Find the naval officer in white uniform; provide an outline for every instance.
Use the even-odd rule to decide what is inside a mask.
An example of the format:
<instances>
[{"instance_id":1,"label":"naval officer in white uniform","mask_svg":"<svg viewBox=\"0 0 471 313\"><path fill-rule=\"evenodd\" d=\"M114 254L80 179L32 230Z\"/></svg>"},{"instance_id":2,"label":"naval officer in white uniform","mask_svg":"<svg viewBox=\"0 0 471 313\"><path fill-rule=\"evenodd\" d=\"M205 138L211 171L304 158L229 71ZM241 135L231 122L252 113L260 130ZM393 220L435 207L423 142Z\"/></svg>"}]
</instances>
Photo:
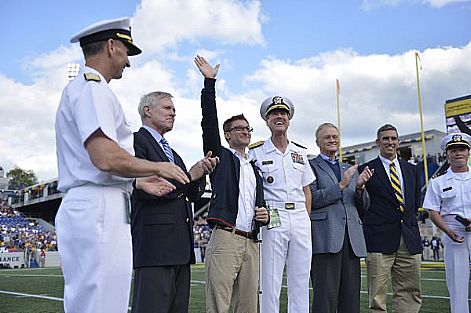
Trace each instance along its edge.
<instances>
[{"instance_id":1,"label":"naval officer in white uniform","mask_svg":"<svg viewBox=\"0 0 471 313\"><path fill-rule=\"evenodd\" d=\"M444 246L444 255L447 285L450 296L451 313L469 313L468 296L468 290L470 273L471 245L471 226L465 226L456 220L456 216L462 216L466 221L471 222L471 174L468 164L468 160L470 155L471 137L463 133L452 133L442 138L441 147L446 153L450 168L445 172L438 175L430 180L424 201L423 207L429 211L430 217L434 224L444 232L442 239Z\"/></svg>"},{"instance_id":2,"label":"naval officer in white uniform","mask_svg":"<svg viewBox=\"0 0 471 313\"><path fill-rule=\"evenodd\" d=\"M260 114L267 124L271 132L271 138L252 145L249 153L263 173L265 199L270 211L270 224L262 229L263 234L262 253L262 297L260 306L262 313L275 313L279 311L279 301L283 272L286 263L287 267L288 299L288 312L292 313L303 312L309 312L309 276L312 253L310 212L311 204L311 194L309 185L316 179L308 161L305 147L288 140L287 133L290 121L294 114L294 106L288 98L276 96L265 99L261 105Z\"/></svg>"},{"instance_id":3,"label":"naval officer in white uniform","mask_svg":"<svg viewBox=\"0 0 471 313\"><path fill-rule=\"evenodd\" d=\"M132 43L129 17L99 22L88 27L72 37L71 42L80 42L85 58L85 66L75 79L65 87L56 115L56 138L59 179L59 189L64 195L55 222L62 268L65 282L64 293L64 310L68 313L128 313L132 261L131 240L129 220L129 192L131 188L132 177L149 177L136 180L137 187L156 195L163 195L173 190L174 186L160 177L174 178L183 183L189 182L187 175L177 166L169 162L153 162L133 158L133 136L118 100L108 85L111 79L121 79L124 68L131 66L127 57L138 54L142 51Z\"/></svg>"}]
</instances>

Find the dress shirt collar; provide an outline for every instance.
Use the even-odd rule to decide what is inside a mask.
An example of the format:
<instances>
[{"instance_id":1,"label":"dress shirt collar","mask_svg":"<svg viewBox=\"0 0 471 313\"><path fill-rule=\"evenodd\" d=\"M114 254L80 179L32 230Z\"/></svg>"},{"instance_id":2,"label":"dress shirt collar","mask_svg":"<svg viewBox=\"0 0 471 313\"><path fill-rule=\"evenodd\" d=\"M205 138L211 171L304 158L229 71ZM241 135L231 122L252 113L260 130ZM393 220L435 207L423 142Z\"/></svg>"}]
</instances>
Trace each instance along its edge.
<instances>
[{"instance_id":1,"label":"dress shirt collar","mask_svg":"<svg viewBox=\"0 0 471 313\"><path fill-rule=\"evenodd\" d=\"M145 125L141 126L152 134L150 135L152 135L159 145L161 145L161 142L160 142L163 136L158 132L154 129L148 126Z\"/></svg>"},{"instance_id":2,"label":"dress shirt collar","mask_svg":"<svg viewBox=\"0 0 471 313\"><path fill-rule=\"evenodd\" d=\"M254 157L250 156L247 152L245 156L245 157L241 155L238 151L234 149L229 147L228 149L236 156L241 160L247 161L248 162L252 161L252 158Z\"/></svg>"},{"instance_id":3,"label":"dress shirt collar","mask_svg":"<svg viewBox=\"0 0 471 313\"><path fill-rule=\"evenodd\" d=\"M265 148L267 153L272 153L270 152L278 151L281 153L274 145L271 139L272 138L270 138L265 141ZM286 154L288 150L295 151L295 152L298 151L295 147L291 142L292 141L288 141L288 144L285 153Z\"/></svg>"},{"instance_id":4,"label":"dress shirt collar","mask_svg":"<svg viewBox=\"0 0 471 313\"><path fill-rule=\"evenodd\" d=\"M445 179L457 178L459 180L467 180L471 179L471 172L468 165L468 170L467 172L463 172L457 173L453 172L450 167L446 174Z\"/></svg>"},{"instance_id":5,"label":"dress shirt collar","mask_svg":"<svg viewBox=\"0 0 471 313\"><path fill-rule=\"evenodd\" d=\"M386 168L389 168L391 163L394 163L397 169L398 168L400 167L400 165L397 157L393 160L392 161L383 157L384 156L379 155L379 157L381 161Z\"/></svg>"},{"instance_id":6,"label":"dress shirt collar","mask_svg":"<svg viewBox=\"0 0 471 313\"><path fill-rule=\"evenodd\" d=\"M332 164L338 164L339 162L338 156L337 158L336 156L334 160L333 160L329 157L326 155L322 153L318 154L320 155L322 159Z\"/></svg>"}]
</instances>

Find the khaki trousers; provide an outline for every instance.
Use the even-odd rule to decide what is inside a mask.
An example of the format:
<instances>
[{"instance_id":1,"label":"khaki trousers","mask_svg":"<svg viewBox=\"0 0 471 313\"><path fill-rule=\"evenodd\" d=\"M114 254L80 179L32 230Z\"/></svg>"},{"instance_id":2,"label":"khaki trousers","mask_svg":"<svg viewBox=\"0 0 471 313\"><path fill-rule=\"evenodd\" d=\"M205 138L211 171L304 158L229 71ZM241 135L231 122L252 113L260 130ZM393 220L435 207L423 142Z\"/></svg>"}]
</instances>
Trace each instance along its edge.
<instances>
[{"instance_id":1,"label":"khaki trousers","mask_svg":"<svg viewBox=\"0 0 471 313\"><path fill-rule=\"evenodd\" d=\"M217 313L228 312L230 304L234 313L252 313L257 312L258 282L259 280L259 245L252 240L225 230L215 228L212 233L206 252L206 313Z\"/></svg>"},{"instance_id":2,"label":"khaki trousers","mask_svg":"<svg viewBox=\"0 0 471 313\"><path fill-rule=\"evenodd\" d=\"M369 313L387 312L386 305L388 281L390 277L393 291L393 312L398 313L412 313L419 312L421 305L421 285L420 278L421 254L411 255L408 251L402 236L398 251L393 254L369 253L366 260L367 268L368 293L369 303Z\"/></svg>"}]
</instances>

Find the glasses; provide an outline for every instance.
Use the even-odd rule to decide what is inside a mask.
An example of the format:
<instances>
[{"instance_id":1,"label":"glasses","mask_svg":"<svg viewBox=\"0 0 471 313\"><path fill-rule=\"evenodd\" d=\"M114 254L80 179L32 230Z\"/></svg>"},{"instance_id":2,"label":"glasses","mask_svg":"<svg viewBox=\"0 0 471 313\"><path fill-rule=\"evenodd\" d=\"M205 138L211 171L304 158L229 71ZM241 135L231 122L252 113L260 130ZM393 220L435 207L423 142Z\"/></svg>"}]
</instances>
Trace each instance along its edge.
<instances>
[{"instance_id":1,"label":"glasses","mask_svg":"<svg viewBox=\"0 0 471 313\"><path fill-rule=\"evenodd\" d=\"M241 132L245 130L246 131L250 133L251 132L253 132L253 128L249 126L244 126L246 127L240 126L236 126L231 128L227 131L230 132L233 130L235 130L237 132Z\"/></svg>"}]
</instances>

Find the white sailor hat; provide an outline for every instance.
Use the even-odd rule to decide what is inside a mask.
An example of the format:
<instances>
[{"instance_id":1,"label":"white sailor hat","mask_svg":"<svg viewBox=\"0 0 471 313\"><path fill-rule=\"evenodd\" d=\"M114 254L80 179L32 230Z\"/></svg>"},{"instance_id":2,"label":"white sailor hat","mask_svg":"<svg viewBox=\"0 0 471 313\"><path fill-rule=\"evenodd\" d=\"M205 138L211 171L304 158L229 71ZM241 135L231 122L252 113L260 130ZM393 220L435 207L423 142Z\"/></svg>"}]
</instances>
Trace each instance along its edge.
<instances>
[{"instance_id":1,"label":"white sailor hat","mask_svg":"<svg viewBox=\"0 0 471 313\"><path fill-rule=\"evenodd\" d=\"M471 136L467 134L463 133L451 133L444 137L441 142L441 149L444 151L451 147L458 146L463 146L467 148L468 149L470 149L471 145Z\"/></svg>"},{"instance_id":2,"label":"white sailor hat","mask_svg":"<svg viewBox=\"0 0 471 313\"><path fill-rule=\"evenodd\" d=\"M273 96L275 97L270 97L264 100L261 105L260 110L260 114L262 118L266 121L268 116L270 112L276 109L283 109L287 111L289 119L291 119L294 115L294 106L291 100L285 97L279 96Z\"/></svg>"},{"instance_id":3,"label":"white sailor hat","mask_svg":"<svg viewBox=\"0 0 471 313\"><path fill-rule=\"evenodd\" d=\"M89 43L111 39L117 39L123 42L128 47L128 56L138 55L143 51L133 44L133 40L131 35L130 18L125 17L109 20L104 20L91 25L82 30L74 35L70 40L71 43L80 42L81 47Z\"/></svg>"}]
</instances>

